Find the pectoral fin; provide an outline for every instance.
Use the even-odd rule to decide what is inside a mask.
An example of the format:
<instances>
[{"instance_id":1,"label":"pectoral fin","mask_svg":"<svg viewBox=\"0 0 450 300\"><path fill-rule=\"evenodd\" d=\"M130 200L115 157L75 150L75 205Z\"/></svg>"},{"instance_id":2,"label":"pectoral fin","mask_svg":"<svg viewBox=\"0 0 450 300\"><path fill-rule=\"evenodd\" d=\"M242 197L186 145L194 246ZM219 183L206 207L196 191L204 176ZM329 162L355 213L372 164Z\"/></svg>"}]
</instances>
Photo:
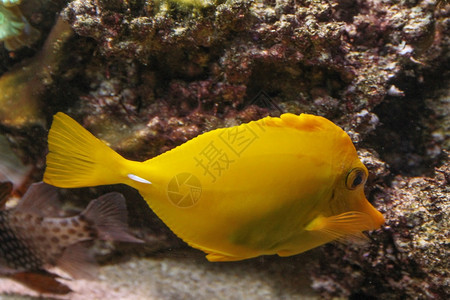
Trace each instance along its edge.
<instances>
[{"instance_id":1,"label":"pectoral fin","mask_svg":"<svg viewBox=\"0 0 450 300\"><path fill-rule=\"evenodd\" d=\"M363 239L367 238L362 234L362 231L369 230L372 228L372 222L370 218L367 214L355 211L352 211L333 216L328 217L320 216L317 217L307 225L305 229L308 231L317 231L323 233L332 237L339 240L348 238L352 239Z\"/></svg>"},{"instance_id":2,"label":"pectoral fin","mask_svg":"<svg viewBox=\"0 0 450 300\"><path fill-rule=\"evenodd\" d=\"M6 203L12 191L13 185L12 183L8 181L3 181L5 182L0 182L0 209L4 208L4 206Z\"/></svg>"}]
</instances>

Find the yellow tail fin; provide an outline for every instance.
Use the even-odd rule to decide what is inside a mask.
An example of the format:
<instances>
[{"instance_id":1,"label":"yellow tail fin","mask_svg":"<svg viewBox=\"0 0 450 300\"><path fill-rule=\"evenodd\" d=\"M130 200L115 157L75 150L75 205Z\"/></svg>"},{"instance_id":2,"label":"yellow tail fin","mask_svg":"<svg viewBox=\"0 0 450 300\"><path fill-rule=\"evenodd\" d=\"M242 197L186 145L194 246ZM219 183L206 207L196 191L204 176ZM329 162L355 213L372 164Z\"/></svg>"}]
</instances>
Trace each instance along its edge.
<instances>
[{"instance_id":1,"label":"yellow tail fin","mask_svg":"<svg viewBox=\"0 0 450 300\"><path fill-rule=\"evenodd\" d=\"M127 161L103 142L94 136L66 114L59 112L54 116L54 120L51 128L49 132L48 141L49 153L47 156L47 165L44 176L44 182L59 187L67 188L93 186L120 183L126 181L127 174L123 167Z\"/></svg>"}]
</instances>

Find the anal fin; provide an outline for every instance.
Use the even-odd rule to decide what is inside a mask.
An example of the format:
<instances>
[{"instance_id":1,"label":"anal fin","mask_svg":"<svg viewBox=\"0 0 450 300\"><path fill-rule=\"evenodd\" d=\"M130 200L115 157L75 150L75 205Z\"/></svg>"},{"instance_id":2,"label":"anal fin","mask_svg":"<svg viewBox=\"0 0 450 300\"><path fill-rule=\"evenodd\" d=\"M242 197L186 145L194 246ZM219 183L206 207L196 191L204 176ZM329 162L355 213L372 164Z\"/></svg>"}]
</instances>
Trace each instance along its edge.
<instances>
[{"instance_id":1,"label":"anal fin","mask_svg":"<svg viewBox=\"0 0 450 300\"><path fill-rule=\"evenodd\" d=\"M215 253L209 253L206 257L208 261L213 262L221 262L238 261L243 260L248 258L250 257L244 257L228 256L223 254Z\"/></svg>"},{"instance_id":2,"label":"anal fin","mask_svg":"<svg viewBox=\"0 0 450 300\"><path fill-rule=\"evenodd\" d=\"M235 256L225 253L220 253L213 249L190 242L192 241L187 241L188 244L192 247L200 250L206 253L206 259L211 262L223 262L234 261L238 261L246 259L253 257L254 256Z\"/></svg>"},{"instance_id":3,"label":"anal fin","mask_svg":"<svg viewBox=\"0 0 450 300\"><path fill-rule=\"evenodd\" d=\"M8 277L14 280L41 294L51 294L64 295L73 291L66 285L55 279L59 278L57 275L50 273L44 270L40 270L35 272L21 272L12 274Z\"/></svg>"},{"instance_id":4,"label":"anal fin","mask_svg":"<svg viewBox=\"0 0 450 300\"><path fill-rule=\"evenodd\" d=\"M299 253L298 251L285 250L281 250L277 252L277 256L278 255L281 257L285 257L295 255Z\"/></svg>"}]
</instances>

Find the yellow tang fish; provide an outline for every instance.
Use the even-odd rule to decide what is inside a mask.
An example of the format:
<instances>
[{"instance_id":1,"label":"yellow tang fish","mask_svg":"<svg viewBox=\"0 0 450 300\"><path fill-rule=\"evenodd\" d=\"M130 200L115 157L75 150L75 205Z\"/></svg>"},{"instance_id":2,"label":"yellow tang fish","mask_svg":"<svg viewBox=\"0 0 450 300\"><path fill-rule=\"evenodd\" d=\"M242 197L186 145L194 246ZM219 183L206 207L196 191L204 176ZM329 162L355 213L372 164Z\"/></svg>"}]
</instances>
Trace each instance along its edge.
<instances>
[{"instance_id":1,"label":"yellow tang fish","mask_svg":"<svg viewBox=\"0 0 450 300\"><path fill-rule=\"evenodd\" d=\"M369 172L358 158L353 142L344 131L330 121L322 117L306 114L297 115L284 114L279 117L268 117L234 127L218 129L205 133L167 152L143 162L130 161L122 157L64 113L56 113L48 138L49 149L44 181L55 186L69 188L124 183L137 189L151 208L174 233L190 245L207 253L206 258L211 261L235 261L263 255L275 254L288 256L300 253L333 240L362 235L361 231L377 229L384 223L384 218L365 198L364 185Z\"/></svg>"}]
</instances>

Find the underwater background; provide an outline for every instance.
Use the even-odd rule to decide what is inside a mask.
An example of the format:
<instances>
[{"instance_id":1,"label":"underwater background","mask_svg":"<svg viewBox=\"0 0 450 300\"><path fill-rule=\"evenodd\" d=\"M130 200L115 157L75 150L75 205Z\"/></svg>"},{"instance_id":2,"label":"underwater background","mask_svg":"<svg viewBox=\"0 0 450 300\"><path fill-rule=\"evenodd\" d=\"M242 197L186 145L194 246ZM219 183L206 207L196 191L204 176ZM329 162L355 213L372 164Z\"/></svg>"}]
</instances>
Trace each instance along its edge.
<instances>
[{"instance_id":1,"label":"underwater background","mask_svg":"<svg viewBox=\"0 0 450 300\"><path fill-rule=\"evenodd\" d=\"M52 1L44 0L2 1L0 5L0 36L5 43L0 46L0 92L1 172L22 189L42 179L47 151L47 135L54 113L61 111L68 113L94 134L127 158L142 161L160 154L205 132L287 112L316 114L330 119L349 134L370 174L366 187L366 197L384 215L386 222L381 229L369 233L369 243L362 245L334 242L295 256L285 258L266 256L240 262L212 263L206 261L202 252L190 248L175 236L154 214L136 191L124 185L61 191L69 205L84 208L91 199L110 191L122 192L127 200L130 227L134 234L145 241L145 245L99 242L94 245L97 260L101 265L99 281L78 280L64 281L75 291L69 295L51 297L66 299L292 299L313 299L339 297L345 299L448 299L450 295L449 259L450 103L450 6L447 1L394 0L390 1L240 0L181 0L153 1L96 0ZM1 298L38 297L37 293L7 279L0 279Z\"/></svg>"}]
</instances>

